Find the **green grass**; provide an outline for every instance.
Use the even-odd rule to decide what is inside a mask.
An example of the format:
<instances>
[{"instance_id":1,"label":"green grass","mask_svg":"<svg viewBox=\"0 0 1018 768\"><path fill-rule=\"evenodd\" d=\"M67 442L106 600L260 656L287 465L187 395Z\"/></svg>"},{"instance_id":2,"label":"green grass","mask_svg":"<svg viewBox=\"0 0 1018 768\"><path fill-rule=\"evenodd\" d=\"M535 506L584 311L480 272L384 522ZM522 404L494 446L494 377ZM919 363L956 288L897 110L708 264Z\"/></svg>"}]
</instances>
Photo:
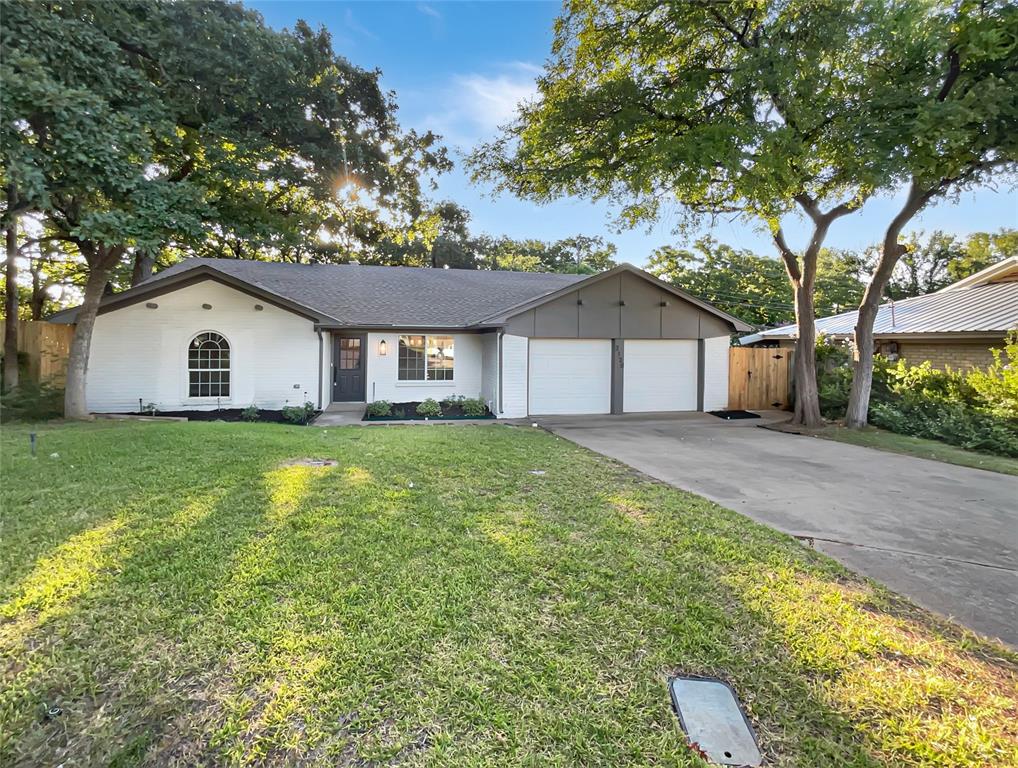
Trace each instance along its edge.
<instances>
[{"instance_id":1,"label":"green grass","mask_svg":"<svg viewBox=\"0 0 1018 768\"><path fill-rule=\"evenodd\" d=\"M0 765L267 764L485 766L704 765L686 745L668 701L666 679L677 672L722 676L739 692L771 766L1001 766L1018 764L1017 665L1015 655L938 620L794 542L700 498L649 481L621 466L538 430L502 426L318 428L210 423L100 423L39 427L39 456L28 455L27 427L3 429L0 565ZM300 457L333 458L338 465L321 468L287 464ZM52 704L63 714L43 717Z\"/></svg>"},{"instance_id":2,"label":"green grass","mask_svg":"<svg viewBox=\"0 0 1018 768\"><path fill-rule=\"evenodd\" d=\"M1018 459L972 451L933 440L903 435L873 427L856 430L848 429L841 426L833 425L817 430L813 430L808 433L819 437L896 453L919 457L967 467L978 468L1005 474L1018 475Z\"/></svg>"}]
</instances>

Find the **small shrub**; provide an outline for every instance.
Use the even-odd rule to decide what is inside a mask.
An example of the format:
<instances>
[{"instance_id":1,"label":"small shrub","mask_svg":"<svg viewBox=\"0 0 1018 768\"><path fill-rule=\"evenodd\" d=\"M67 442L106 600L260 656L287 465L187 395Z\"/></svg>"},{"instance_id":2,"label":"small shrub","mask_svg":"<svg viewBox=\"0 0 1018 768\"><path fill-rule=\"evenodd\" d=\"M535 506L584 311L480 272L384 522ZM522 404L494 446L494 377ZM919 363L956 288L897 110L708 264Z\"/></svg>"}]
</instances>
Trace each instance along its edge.
<instances>
[{"instance_id":1,"label":"small shrub","mask_svg":"<svg viewBox=\"0 0 1018 768\"><path fill-rule=\"evenodd\" d=\"M821 335L817 338L815 350L817 371L821 373L846 365L851 366L851 356L849 348L846 343L835 341Z\"/></svg>"},{"instance_id":2,"label":"small shrub","mask_svg":"<svg viewBox=\"0 0 1018 768\"><path fill-rule=\"evenodd\" d=\"M40 384L23 380L18 387L0 396L0 421L6 422L11 421L42 421L61 417L63 413L64 390L44 383Z\"/></svg>"},{"instance_id":3,"label":"small shrub","mask_svg":"<svg viewBox=\"0 0 1018 768\"><path fill-rule=\"evenodd\" d=\"M940 402L911 395L904 395L893 400L872 402L870 409L870 422L876 426L902 434L939 441L964 448L1018 458L1018 422L1000 418L977 411L960 403Z\"/></svg>"},{"instance_id":4,"label":"small shrub","mask_svg":"<svg viewBox=\"0 0 1018 768\"><path fill-rule=\"evenodd\" d=\"M875 356L870 404L869 420L873 425L901 434L934 440L968 449L1014 457L1018 456L1018 332L1009 336L1005 351L994 350L994 364L986 371L977 370L968 372L935 369L928 361L914 366L903 360L893 363L880 356ZM844 418L853 371L847 358L818 343L818 385L822 415L828 418Z\"/></svg>"},{"instance_id":5,"label":"small shrub","mask_svg":"<svg viewBox=\"0 0 1018 768\"><path fill-rule=\"evenodd\" d=\"M1000 418L1018 419L1018 329L1008 333L1004 350L992 349L994 363L985 371L979 369L968 374L968 382L982 399L984 409L989 413Z\"/></svg>"},{"instance_id":6,"label":"small shrub","mask_svg":"<svg viewBox=\"0 0 1018 768\"><path fill-rule=\"evenodd\" d=\"M429 417L440 417L442 414L442 410L440 405L434 398L428 398L419 404L416 409L416 413L420 416Z\"/></svg>"},{"instance_id":7,"label":"small shrub","mask_svg":"<svg viewBox=\"0 0 1018 768\"><path fill-rule=\"evenodd\" d=\"M477 417L485 416L488 411L486 404L481 398L464 398L460 403L464 416Z\"/></svg>"},{"instance_id":8,"label":"small shrub","mask_svg":"<svg viewBox=\"0 0 1018 768\"><path fill-rule=\"evenodd\" d=\"M818 390L821 414L826 418L835 419L844 417L846 412L852 378L852 369L843 363L841 366L824 371L818 365Z\"/></svg>"},{"instance_id":9,"label":"small shrub","mask_svg":"<svg viewBox=\"0 0 1018 768\"><path fill-rule=\"evenodd\" d=\"M307 424L313 416L315 412L315 407L313 403L309 401L300 406L283 406L282 413L284 419L291 423L303 425Z\"/></svg>"},{"instance_id":10,"label":"small shrub","mask_svg":"<svg viewBox=\"0 0 1018 768\"><path fill-rule=\"evenodd\" d=\"M463 395L451 395L442 399L441 404L440 402L442 408L447 410L457 405L461 405L467 398Z\"/></svg>"},{"instance_id":11,"label":"small shrub","mask_svg":"<svg viewBox=\"0 0 1018 768\"><path fill-rule=\"evenodd\" d=\"M367 416L380 417L389 417L392 413L392 405L389 401L383 400L379 400L368 404L366 410Z\"/></svg>"},{"instance_id":12,"label":"small shrub","mask_svg":"<svg viewBox=\"0 0 1018 768\"><path fill-rule=\"evenodd\" d=\"M250 422L258 421L259 417L259 409L253 404L242 410L240 417L243 421Z\"/></svg>"}]
</instances>

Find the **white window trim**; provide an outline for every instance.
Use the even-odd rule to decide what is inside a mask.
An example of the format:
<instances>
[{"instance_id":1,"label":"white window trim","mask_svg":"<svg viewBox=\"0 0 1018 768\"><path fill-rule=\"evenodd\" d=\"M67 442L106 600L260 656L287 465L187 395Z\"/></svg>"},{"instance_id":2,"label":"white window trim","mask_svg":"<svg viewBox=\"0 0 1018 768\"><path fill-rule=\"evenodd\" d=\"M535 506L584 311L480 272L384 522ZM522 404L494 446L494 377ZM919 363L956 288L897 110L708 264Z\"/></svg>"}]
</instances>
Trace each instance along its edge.
<instances>
[{"instance_id":1,"label":"white window trim","mask_svg":"<svg viewBox=\"0 0 1018 768\"><path fill-rule=\"evenodd\" d=\"M218 330L210 328L197 331L188 336L183 351L183 395L182 402L190 404L232 404L235 390L235 345L228 335ZM190 346L196 337L205 333L214 333L226 340L230 353L229 381L230 387L230 397L214 396L190 396L190 375L189 352Z\"/></svg>"},{"instance_id":2,"label":"white window trim","mask_svg":"<svg viewBox=\"0 0 1018 768\"><path fill-rule=\"evenodd\" d=\"M396 376L395 387L454 387L456 383L456 377L457 365L455 359L455 351L457 344L456 336L452 334L419 334L399 333L396 340ZM425 336L425 348L427 348L427 338L449 337L453 340L454 357L453 378L437 381L427 379L427 356L425 352L425 378L419 380L401 379L399 369L399 350L400 338L410 336Z\"/></svg>"}]
</instances>

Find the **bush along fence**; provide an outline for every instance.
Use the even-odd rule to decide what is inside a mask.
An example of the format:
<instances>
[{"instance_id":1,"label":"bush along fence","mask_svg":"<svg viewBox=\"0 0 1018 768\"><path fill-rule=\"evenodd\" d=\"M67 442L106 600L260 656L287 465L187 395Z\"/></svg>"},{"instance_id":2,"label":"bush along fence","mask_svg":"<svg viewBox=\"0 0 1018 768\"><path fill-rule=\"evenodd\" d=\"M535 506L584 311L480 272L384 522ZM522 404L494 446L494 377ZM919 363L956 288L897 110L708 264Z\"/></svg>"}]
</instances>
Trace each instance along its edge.
<instances>
[{"instance_id":1,"label":"bush along fence","mask_svg":"<svg viewBox=\"0 0 1018 768\"><path fill-rule=\"evenodd\" d=\"M18 352L20 377L19 386L12 391L3 393L0 403L0 421L40 421L63 416L63 390L66 380L67 363L75 326L37 321L18 320ZM0 337L3 333L5 321L0 319Z\"/></svg>"},{"instance_id":2,"label":"bush along fence","mask_svg":"<svg viewBox=\"0 0 1018 768\"><path fill-rule=\"evenodd\" d=\"M928 362L913 367L903 360L893 363L879 356L875 360L869 422L875 426L911 436L933 439L964 448L1018 458L1018 330L1009 334L1004 350L991 350L995 361L988 369L970 371L936 370ZM852 372L847 349L821 341L818 345L818 382L823 416L838 420L845 415Z\"/></svg>"},{"instance_id":3,"label":"bush along fence","mask_svg":"<svg viewBox=\"0 0 1018 768\"><path fill-rule=\"evenodd\" d=\"M25 380L38 385L43 384L61 389L65 384L68 357L75 329L74 325L36 321L18 320L18 341L19 367ZM2 337L6 320L0 320L0 337Z\"/></svg>"}]
</instances>

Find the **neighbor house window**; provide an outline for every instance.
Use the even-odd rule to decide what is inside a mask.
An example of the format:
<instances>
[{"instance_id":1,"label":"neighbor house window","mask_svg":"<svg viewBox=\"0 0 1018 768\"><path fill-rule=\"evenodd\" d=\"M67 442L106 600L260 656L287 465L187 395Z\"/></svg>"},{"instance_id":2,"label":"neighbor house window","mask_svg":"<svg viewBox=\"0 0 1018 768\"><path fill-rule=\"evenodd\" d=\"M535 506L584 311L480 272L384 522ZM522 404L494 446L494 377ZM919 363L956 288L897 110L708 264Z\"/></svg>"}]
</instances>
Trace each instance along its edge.
<instances>
[{"instance_id":1,"label":"neighbor house window","mask_svg":"<svg viewBox=\"0 0 1018 768\"><path fill-rule=\"evenodd\" d=\"M454 349L453 336L400 335L399 339L398 356L398 381L454 381Z\"/></svg>"},{"instance_id":2,"label":"neighbor house window","mask_svg":"<svg viewBox=\"0 0 1018 768\"><path fill-rule=\"evenodd\" d=\"M227 340L216 332L205 332L194 337L188 348L189 397L216 397L227 398L230 394L230 349Z\"/></svg>"}]
</instances>

